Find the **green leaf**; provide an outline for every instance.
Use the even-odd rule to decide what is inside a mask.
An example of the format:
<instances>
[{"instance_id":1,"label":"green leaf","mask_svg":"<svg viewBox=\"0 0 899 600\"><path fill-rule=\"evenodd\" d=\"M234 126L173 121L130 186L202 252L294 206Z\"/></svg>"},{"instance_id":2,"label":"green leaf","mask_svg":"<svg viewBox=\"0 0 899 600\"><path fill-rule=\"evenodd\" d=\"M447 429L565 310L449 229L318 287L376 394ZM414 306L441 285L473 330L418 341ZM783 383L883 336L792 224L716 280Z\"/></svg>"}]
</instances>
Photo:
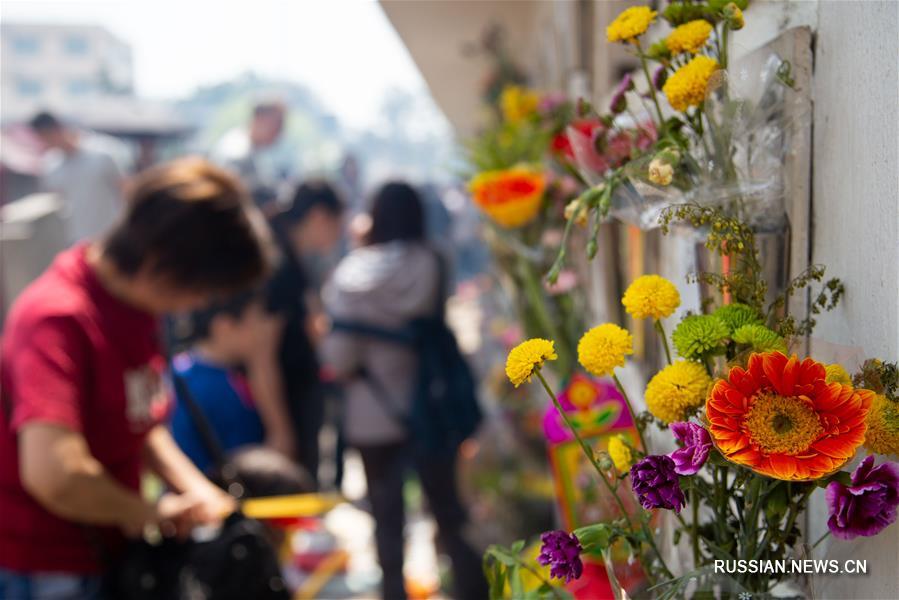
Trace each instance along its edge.
<instances>
[{"instance_id":1,"label":"green leaf","mask_svg":"<svg viewBox=\"0 0 899 600\"><path fill-rule=\"evenodd\" d=\"M518 555L524 549L525 545L525 540L518 540L512 543L510 547L510 551L514 554Z\"/></svg>"},{"instance_id":2,"label":"green leaf","mask_svg":"<svg viewBox=\"0 0 899 600\"><path fill-rule=\"evenodd\" d=\"M509 575L511 592L513 599L522 598L524 595L523 583L521 577L521 568L517 565L512 568Z\"/></svg>"},{"instance_id":3,"label":"green leaf","mask_svg":"<svg viewBox=\"0 0 899 600\"><path fill-rule=\"evenodd\" d=\"M574 532L584 549L584 552L592 552L607 548L612 536L612 530L606 523L597 523L577 529Z\"/></svg>"}]
</instances>

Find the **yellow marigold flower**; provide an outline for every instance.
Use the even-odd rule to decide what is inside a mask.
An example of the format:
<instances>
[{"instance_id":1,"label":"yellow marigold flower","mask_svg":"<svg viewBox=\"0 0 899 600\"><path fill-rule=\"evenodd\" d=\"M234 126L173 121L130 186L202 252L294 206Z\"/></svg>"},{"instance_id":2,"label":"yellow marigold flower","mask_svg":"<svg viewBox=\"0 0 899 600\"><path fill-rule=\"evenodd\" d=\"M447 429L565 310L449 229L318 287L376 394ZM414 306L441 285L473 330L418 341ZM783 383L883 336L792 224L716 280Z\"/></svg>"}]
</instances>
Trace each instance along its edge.
<instances>
[{"instance_id":1,"label":"yellow marigold flower","mask_svg":"<svg viewBox=\"0 0 899 600\"><path fill-rule=\"evenodd\" d=\"M827 383L839 383L852 386L851 377L842 365L835 363L826 366L825 370Z\"/></svg>"},{"instance_id":2,"label":"yellow marigold flower","mask_svg":"<svg viewBox=\"0 0 899 600\"><path fill-rule=\"evenodd\" d=\"M673 283L659 275L643 275L632 282L623 295L622 302L628 314L638 319L650 317L657 320L670 316L680 304L681 300L677 289Z\"/></svg>"},{"instance_id":3,"label":"yellow marigold flower","mask_svg":"<svg viewBox=\"0 0 899 600\"><path fill-rule=\"evenodd\" d=\"M700 407L705 402L708 390L712 383L711 378L700 363L683 360L679 360L661 370L651 379L646 388L645 398L649 412L667 424L672 422L685 421L693 411Z\"/></svg>"},{"instance_id":4,"label":"yellow marigold flower","mask_svg":"<svg viewBox=\"0 0 899 600\"><path fill-rule=\"evenodd\" d=\"M607 451L615 467L619 472L624 473L628 472L633 462L633 455L630 448L626 444L622 435L618 434L609 439L607 447Z\"/></svg>"},{"instance_id":5,"label":"yellow marigold flower","mask_svg":"<svg viewBox=\"0 0 899 600\"><path fill-rule=\"evenodd\" d=\"M650 163L648 167L648 177L649 181L657 185L666 186L672 182L674 170L673 166L656 157Z\"/></svg>"},{"instance_id":6,"label":"yellow marigold flower","mask_svg":"<svg viewBox=\"0 0 899 600\"><path fill-rule=\"evenodd\" d=\"M554 360L558 357L554 349L554 342L540 338L534 338L521 343L510 351L507 359L505 371L507 376L512 384L517 387L526 381L529 381L535 370L540 368L546 360Z\"/></svg>"},{"instance_id":7,"label":"yellow marigold flower","mask_svg":"<svg viewBox=\"0 0 899 600\"><path fill-rule=\"evenodd\" d=\"M616 367L625 366L625 356L633 353L632 336L628 331L612 323L606 323L593 328L586 332L581 338L578 345L578 358L581 365L589 372L597 377L601 377L612 374Z\"/></svg>"},{"instance_id":8,"label":"yellow marigold flower","mask_svg":"<svg viewBox=\"0 0 899 600\"><path fill-rule=\"evenodd\" d=\"M667 79L663 87L663 91L672 107L678 111L685 111L691 106L699 106L704 101L709 81L712 75L718 68L718 63L712 58L702 55L695 57L688 63L679 69Z\"/></svg>"},{"instance_id":9,"label":"yellow marigold flower","mask_svg":"<svg viewBox=\"0 0 899 600\"><path fill-rule=\"evenodd\" d=\"M656 18L657 12L645 6L627 8L606 28L607 38L609 42L633 42L635 38L646 32L650 25Z\"/></svg>"},{"instance_id":10,"label":"yellow marigold flower","mask_svg":"<svg viewBox=\"0 0 899 600\"><path fill-rule=\"evenodd\" d=\"M510 123L517 123L526 119L536 112L540 99L538 94L523 87L512 85L504 88L501 94L500 101L500 106L504 120Z\"/></svg>"},{"instance_id":11,"label":"yellow marigold flower","mask_svg":"<svg viewBox=\"0 0 899 600\"><path fill-rule=\"evenodd\" d=\"M666 40L666 44L671 53L675 55L688 52L692 54L697 54L705 45L712 31L712 26L707 20L697 19L679 26L670 33Z\"/></svg>"},{"instance_id":12,"label":"yellow marigold flower","mask_svg":"<svg viewBox=\"0 0 899 600\"><path fill-rule=\"evenodd\" d=\"M864 445L870 451L878 454L899 456L899 402L890 401L885 395L879 394L874 397L866 420L867 428Z\"/></svg>"},{"instance_id":13,"label":"yellow marigold flower","mask_svg":"<svg viewBox=\"0 0 899 600\"><path fill-rule=\"evenodd\" d=\"M502 227L515 228L527 224L537 216L541 207L546 186L546 177L540 172L525 166L518 166L509 169L483 172L474 177L468 185L474 201L489 218Z\"/></svg>"}]
</instances>

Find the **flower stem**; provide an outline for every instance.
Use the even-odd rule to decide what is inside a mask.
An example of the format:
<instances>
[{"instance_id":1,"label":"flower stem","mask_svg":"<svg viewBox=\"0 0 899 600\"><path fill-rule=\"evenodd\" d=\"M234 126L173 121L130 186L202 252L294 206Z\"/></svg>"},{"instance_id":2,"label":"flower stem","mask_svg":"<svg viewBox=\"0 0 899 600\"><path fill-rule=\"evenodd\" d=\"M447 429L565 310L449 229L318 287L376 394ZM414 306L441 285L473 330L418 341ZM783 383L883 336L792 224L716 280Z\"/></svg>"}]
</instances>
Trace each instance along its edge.
<instances>
[{"instance_id":1,"label":"flower stem","mask_svg":"<svg viewBox=\"0 0 899 600\"><path fill-rule=\"evenodd\" d=\"M638 422L630 400L623 386L614 371L611 375L619 391L623 397L634 425L638 432L641 444L641 448L645 455L648 455L649 450L644 438L643 429Z\"/></svg>"},{"instance_id":2,"label":"flower stem","mask_svg":"<svg viewBox=\"0 0 899 600\"><path fill-rule=\"evenodd\" d=\"M694 565L694 569L699 570L701 557L699 544L698 531L698 499L695 486L690 489L690 499L692 516L691 531L691 536Z\"/></svg>"},{"instance_id":3,"label":"flower stem","mask_svg":"<svg viewBox=\"0 0 899 600\"><path fill-rule=\"evenodd\" d=\"M816 549L818 545L820 545L825 539L829 537L831 533L829 529L828 531L821 535L817 541L811 546L812 550Z\"/></svg>"},{"instance_id":4,"label":"flower stem","mask_svg":"<svg viewBox=\"0 0 899 600\"><path fill-rule=\"evenodd\" d=\"M659 120L659 131L661 131L665 122L658 100L654 84L651 76L649 72L648 65L639 40L634 40L641 63L642 68L649 88L652 100L656 110L657 116Z\"/></svg>"},{"instance_id":5,"label":"flower stem","mask_svg":"<svg viewBox=\"0 0 899 600\"><path fill-rule=\"evenodd\" d=\"M568 417L566 412L560 404L555 394L538 368L534 371L540 381L567 427L571 432L587 457L599 475L609 491L613 496L627 523L630 530L633 530L633 525L624 505L617 493L609 481L604 471L596 460L593 450L580 436L575 427Z\"/></svg>"},{"instance_id":6,"label":"flower stem","mask_svg":"<svg viewBox=\"0 0 899 600\"><path fill-rule=\"evenodd\" d=\"M655 320L655 328L662 340L664 348L667 361L670 366L672 364L672 360L671 356L670 349L664 329L664 327L660 320Z\"/></svg>"}]
</instances>

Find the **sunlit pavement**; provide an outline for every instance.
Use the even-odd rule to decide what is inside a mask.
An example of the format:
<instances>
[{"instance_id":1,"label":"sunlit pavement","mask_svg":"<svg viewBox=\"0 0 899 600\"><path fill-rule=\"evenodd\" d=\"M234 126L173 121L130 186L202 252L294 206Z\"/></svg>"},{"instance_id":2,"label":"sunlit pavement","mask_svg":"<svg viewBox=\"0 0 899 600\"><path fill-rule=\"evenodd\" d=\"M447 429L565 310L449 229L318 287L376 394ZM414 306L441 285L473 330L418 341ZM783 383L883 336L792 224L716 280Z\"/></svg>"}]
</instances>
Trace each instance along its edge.
<instances>
[{"instance_id":1,"label":"sunlit pavement","mask_svg":"<svg viewBox=\"0 0 899 600\"><path fill-rule=\"evenodd\" d=\"M374 521L366 509L366 487L361 460L354 452L348 452L342 491L349 501L331 511L323 520L327 531L336 538L336 547L345 550L349 556L346 571L336 575L315 595L315 599L370 599L379 598L378 590L381 576L374 544ZM435 524L429 516L410 508L407 516L405 573L411 598L429 598L438 597L427 592L439 588L438 561L434 545ZM296 588L306 580L300 572L287 572L288 584Z\"/></svg>"}]
</instances>

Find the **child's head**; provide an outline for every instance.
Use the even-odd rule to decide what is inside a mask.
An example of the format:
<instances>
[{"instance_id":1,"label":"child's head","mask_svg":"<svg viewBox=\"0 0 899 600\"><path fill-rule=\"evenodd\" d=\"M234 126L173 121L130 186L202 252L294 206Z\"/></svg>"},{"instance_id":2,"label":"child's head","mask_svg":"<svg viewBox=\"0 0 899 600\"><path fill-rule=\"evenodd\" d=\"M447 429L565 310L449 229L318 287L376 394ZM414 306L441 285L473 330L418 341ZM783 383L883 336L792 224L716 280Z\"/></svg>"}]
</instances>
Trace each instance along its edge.
<instances>
[{"instance_id":1,"label":"child's head","mask_svg":"<svg viewBox=\"0 0 899 600\"><path fill-rule=\"evenodd\" d=\"M269 318L264 309L262 297L257 290L239 294L222 301L215 301L205 308L192 314L192 338L194 342L202 344L215 353L216 357L230 364L237 364L244 361L257 346L257 337L264 321Z\"/></svg>"},{"instance_id":2,"label":"child's head","mask_svg":"<svg viewBox=\"0 0 899 600\"><path fill-rule=\"evenodd\" d=\"M279 452L268 447L256 445L248 445L237 450L229 458L229 467L233 469L235 477L246 486L245 497L260 497L289 495L314 492L315 487L308 473L296 463Z\"/></svg>"}]
</instances>

